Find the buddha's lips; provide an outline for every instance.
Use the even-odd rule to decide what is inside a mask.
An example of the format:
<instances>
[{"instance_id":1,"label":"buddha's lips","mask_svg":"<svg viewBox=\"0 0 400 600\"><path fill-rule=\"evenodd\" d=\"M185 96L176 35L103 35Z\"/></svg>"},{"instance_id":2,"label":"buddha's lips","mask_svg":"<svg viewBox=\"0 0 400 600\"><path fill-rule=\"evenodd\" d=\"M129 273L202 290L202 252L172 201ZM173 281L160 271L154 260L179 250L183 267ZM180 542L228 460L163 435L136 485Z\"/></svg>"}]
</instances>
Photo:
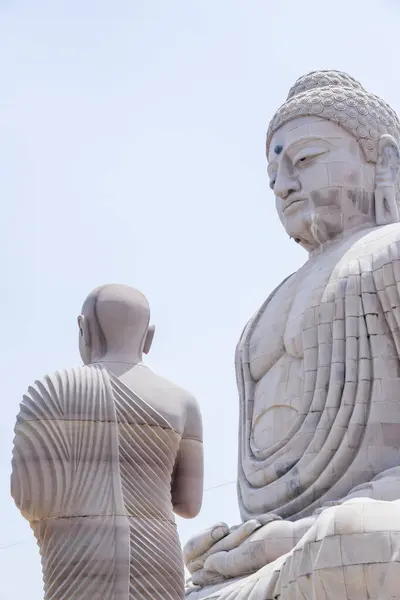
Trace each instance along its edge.
<instances>
[{"instance_id":1,"label":"buddha's lips","mask_svg":"<svg viewBox=\"0 0 400 600\"><path fill-rule=\"evenodd\" d=\"M306 199L302 197L300 198L294 198L289 201L285 206L283 210L284 213L288 208L289 208L296 203L307 200Z\"/></svg>"}]
</instances>

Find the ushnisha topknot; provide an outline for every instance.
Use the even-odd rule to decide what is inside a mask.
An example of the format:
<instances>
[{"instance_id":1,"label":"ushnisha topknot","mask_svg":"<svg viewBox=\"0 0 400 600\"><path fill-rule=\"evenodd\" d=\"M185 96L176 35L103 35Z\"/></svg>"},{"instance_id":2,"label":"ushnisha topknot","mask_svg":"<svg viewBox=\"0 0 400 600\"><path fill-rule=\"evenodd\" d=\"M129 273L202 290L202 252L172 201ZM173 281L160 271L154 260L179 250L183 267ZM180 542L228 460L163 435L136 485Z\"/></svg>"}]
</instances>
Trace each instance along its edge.
<instances>
[{"instance_id":1,"label":"ushnisha topknot","mask_svg":"<svg viewBox=\"0 0 400 600\"><path fill-rule=\"evenodd\" d=\"M378 141L382 134L391 134L400 145L400 122L396 114L384 100L370 93L355 79L343 72L332 70L318 70L305 75L298 79L290 90L286 101L278 110L271 121L267 132L266 147L268 155L272 135L285 123L296 117L314 115L338 123L355 137L362 148L367 161L376 163L378 159Z\"/></svg>"}]
</instances>

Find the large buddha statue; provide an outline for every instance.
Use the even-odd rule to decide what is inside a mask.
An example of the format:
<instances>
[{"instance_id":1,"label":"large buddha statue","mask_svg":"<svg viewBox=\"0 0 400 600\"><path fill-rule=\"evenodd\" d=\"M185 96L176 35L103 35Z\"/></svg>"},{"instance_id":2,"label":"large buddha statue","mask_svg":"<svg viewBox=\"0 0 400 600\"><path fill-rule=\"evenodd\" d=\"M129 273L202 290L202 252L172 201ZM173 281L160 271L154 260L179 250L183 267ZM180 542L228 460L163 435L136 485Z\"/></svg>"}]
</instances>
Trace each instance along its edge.
<instances>
[{"instance_id":1,"label":"large buddha statue","mask_svg":"<svg viewBox=\"0 0 400 600\"><path fill-rule=\"evenodd\" d=\"M299 78L270 123L266 143L269 178L280 220L290 237L310 254L304 266L281 283L246 326L237 347L236 365L240 404L238 495L243 524L232 528L222 522L190 540L183 553L193 579L186 592L189 599L245 600L348 599L356 600L400 598L400 291L399 156L400 124L395 112L382 100L365 90L356 80L338 71L318 71Z\"/></svg>"},{"instance_id":2,"label":"large buddha statue","mask_svg":"<svg viewBox=\"0 0 400 600\"><path fill-rule=\"evenodd\" d=\"M135 289L120 285L107 285L95 290L87 297L78 320L80 353L85 366L58 371L41 379L29 388L23 399L15 428L12 477L12 495L23 516L28 519L38 542L42 560L45 600L182 600L184 596L184 565L173 513L188 519L196 516L201 506L203 481L202 427L197 401L185 391L157 375L142 363L142 354L149 352L154 330L149 324L150 312L146 298Z\"/></svg>"}]
</instances>

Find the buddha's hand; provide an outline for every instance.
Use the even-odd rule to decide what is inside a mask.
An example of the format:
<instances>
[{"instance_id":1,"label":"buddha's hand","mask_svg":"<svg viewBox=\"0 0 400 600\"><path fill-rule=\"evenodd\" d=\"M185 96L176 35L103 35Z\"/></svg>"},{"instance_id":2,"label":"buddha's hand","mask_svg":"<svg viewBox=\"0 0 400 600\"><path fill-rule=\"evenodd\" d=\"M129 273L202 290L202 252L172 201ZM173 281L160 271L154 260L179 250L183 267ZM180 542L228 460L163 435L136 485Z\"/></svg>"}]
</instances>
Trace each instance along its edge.
<instances>
[{"instance_id":1,"label":"buddha's hand","mask_svg":"<svg viewBox=\"0 0 400 600\"><path fill-rule=\"evenodd\" d=\"M203 586L218 582L226 578L235 577L252 572L254 568L246 569L243 565L239 564L241 555L253 547L247 544L255 533L262 530L274 521L282 520L280 516L269 513L246 522L240 525L229 528L226 523L219 523L190 539L184 547L183 554L186 566L191 574L191 580L194 585ZM226 565L224 561L229 557Z\"/></svg>"}]
</instances>

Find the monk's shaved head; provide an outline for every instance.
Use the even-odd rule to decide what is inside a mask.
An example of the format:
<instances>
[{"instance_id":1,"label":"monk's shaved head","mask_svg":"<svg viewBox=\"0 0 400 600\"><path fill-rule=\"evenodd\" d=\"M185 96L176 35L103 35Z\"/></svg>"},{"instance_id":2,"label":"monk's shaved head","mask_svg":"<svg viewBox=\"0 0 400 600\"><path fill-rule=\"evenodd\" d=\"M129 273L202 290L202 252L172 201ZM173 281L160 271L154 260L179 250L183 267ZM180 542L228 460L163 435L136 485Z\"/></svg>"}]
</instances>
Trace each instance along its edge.
<instances>
[{"instance_id":1,"label":"monk's shaved head","mask_svg":"<svg viewBox=\"0 0 400 600\"><path fill-rule=\"evenodd\" d=\"M141 292L129 286L116 284L109 284L97 288L91 292L83 303L81 323L87 323L82 329L87 330L82 333L86 338L85 343L90 345L92 352L99 358L111 352L118 354L142 353L149 325L150 311L148 301Z\"/></svg>"}]
</instances>

